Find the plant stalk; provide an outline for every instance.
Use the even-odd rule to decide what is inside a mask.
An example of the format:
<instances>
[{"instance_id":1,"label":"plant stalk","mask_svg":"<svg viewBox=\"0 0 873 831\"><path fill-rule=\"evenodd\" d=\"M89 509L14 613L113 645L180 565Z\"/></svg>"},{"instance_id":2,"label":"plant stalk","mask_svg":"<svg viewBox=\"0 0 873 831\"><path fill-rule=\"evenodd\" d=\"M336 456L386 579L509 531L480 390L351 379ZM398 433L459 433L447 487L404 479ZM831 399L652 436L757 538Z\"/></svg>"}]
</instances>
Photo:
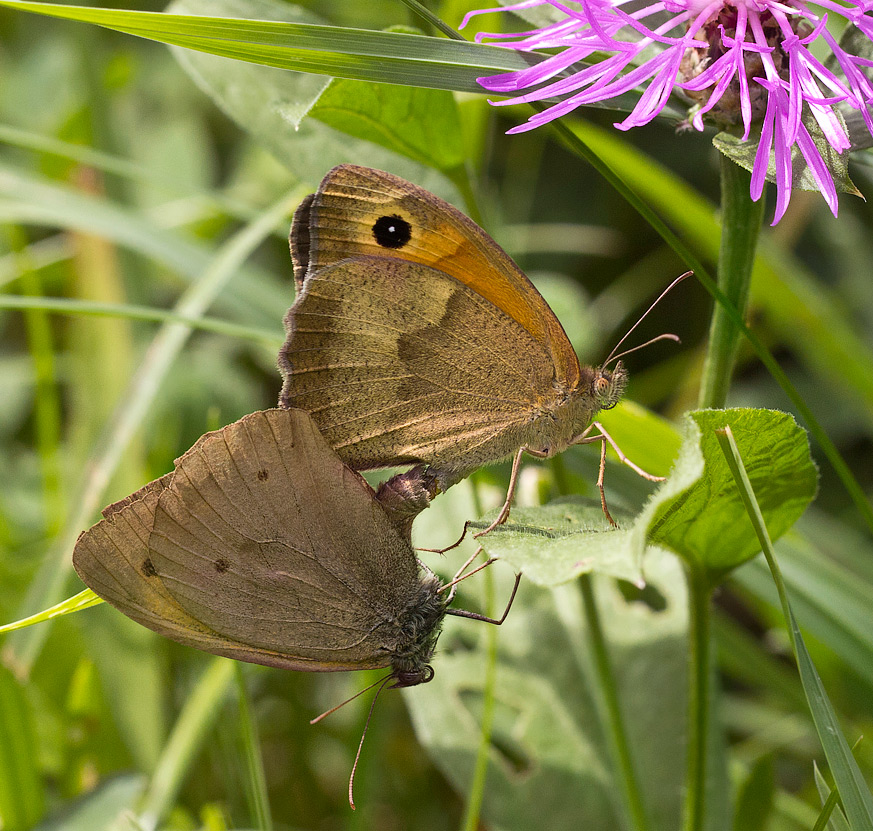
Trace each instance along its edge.
<instances>
[{"instance_id":1,"label":"plant stalk","mask_svg":"<svg viewBox=\"0 0 873 831\"><path fill-rule=\"evenodd\" d=\"M717 272L717 285L745 319L756 248L764 211L764 199L752 202L749 194L750 174L731 160L721 155L722 234ZM726 402L741 332L720 303L715 303L713 311L699 397L699 408L723 408Z\"/></svg>"},{"instance_id":2,"label":"plant stalk","mask_svg":"<svg viewBox=\"0 0 873 831\"><path fill-rule=\"evenodd\" d=\"M703 831L706 814L706 793L708 744L711 715L711 585L704 571L691 567L687 570L689 599L689 683L687 767L683 831Z\"/></svg>"},{"instance_id":3,"label":"plant stalk","mask_svg":"<svg viewBox=\"0 0 873 831\"><path fill-rule=\"evenodd\" d=\"M627 825L634 831L647 831L650 827L647 818L644 801L636 770L634 766L616 681L596 600L591 574L582 574L579 579L583 608L599 691L606 718L607 737L610 742L615 769L625 801ZM571 493L571 487L563 457L555 456L550 461L556 488L563 496Z\"/></svg>"},{"instance_id":4,"label":"plant stalk","mask_svg":"<svg viewBox=\"0 0 873 831\"><path fill-rule=\"evenodd\" d=\"M483 682L481 731L465 810L460 828L464 831L476 831L480 824L480 817L486 785L496 700L497 658L497 626L487 626L485 631L486 645L485 677ZM494 614L495 587L493 574L491 568L486 568L483 575L485 599L485 613L490 616ZM476 516L482 516L483 509L479 491L474 477L471 481L473 500L473 511Z\"/></svg>"},{"instance_id":5,"label":"plant stalk","mask_svg":"<svg viewBox=\"0 0 873 831\"><path fill-rule=\"evenodd\" d=\"M644 803L631 753L614 674L596 602L591 574L582 574L579 579L583 602L584 613L598 681L598 686L607 715L606 724L621 788L624 795L629 827L637 831L645 831L649 828Z\"/></svg>"}]
</instances>

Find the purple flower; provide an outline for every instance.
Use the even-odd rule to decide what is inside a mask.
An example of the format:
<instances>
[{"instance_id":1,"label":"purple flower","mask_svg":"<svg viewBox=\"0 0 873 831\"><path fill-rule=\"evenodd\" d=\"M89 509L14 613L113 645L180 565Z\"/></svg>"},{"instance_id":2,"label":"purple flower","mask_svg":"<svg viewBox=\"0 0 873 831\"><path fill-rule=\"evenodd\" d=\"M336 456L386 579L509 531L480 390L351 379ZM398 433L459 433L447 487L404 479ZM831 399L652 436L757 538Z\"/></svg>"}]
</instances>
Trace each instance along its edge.
<instances>
[{"instance_id":1,"label":"purple flower","mask_svg":"<svg viewBox=\"0 0 873 831\"><path fill-rule=\"evenodd\" d=\"M873 0L816 0L817 13L803 0L525 0L498 9L519 11L549 6L557 22L518 35L478 34L476 40L488 39L522 51L557 48L561 50L529 69L478 79L487 90L507 95L530 90L501 104L559 99L554 104L508 132L527 131L587 104L605 101L644 87L631 113L615 127L626 130L649 122L661 112L673 92L680 90L694 102L687 124L700 131L706 121L738 131L747 141L754 126L760 125L760 139L752 167L751 198L760 199L769 167L777 186L776 224L785 212L793 184L792 154L799 153L832 212L837 214L837 188L820 149L823 141L840 154L852 146L835 104L857 110L872 135L873 120L867 106L873 101L873 87L867 73L873 62L843 49L828 28L828 14L855 28L866 40L873 40ZM461 27L473 16L490 9L468 13ZM831 59L824 61L818 56L830 52Z\"/></svg>"}]
</instances>

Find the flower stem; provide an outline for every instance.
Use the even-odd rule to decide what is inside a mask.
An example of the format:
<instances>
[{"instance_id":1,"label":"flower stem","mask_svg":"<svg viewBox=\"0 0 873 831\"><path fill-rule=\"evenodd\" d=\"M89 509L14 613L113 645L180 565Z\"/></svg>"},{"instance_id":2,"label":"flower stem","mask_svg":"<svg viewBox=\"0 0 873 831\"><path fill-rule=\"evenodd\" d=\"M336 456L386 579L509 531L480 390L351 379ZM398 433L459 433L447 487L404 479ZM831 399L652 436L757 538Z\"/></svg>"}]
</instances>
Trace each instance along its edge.
<instances>
[{"instance_id":1,"label":"flower stem","mask_svg":"<svg viewBox=\"0 0 873 831\"><path fill-rule=\"evenodd\" d=\"M628 826L635 831L645 831L650 828L638 777L634 765L618 693L618 689L594 592L592 574L582 574L579 579L583 608L598 686L605 711L608 735L616 770L625 801ZM567 495L572 491L563 456L555 456L550 461L556 487L560 494Z\"/></svg>"},{"instance_id":2,"label":"flower stem","mask_svg":"<svg viewBox=\"0 0 873 831\"><path fill-rule=\"evenodd\" d=\"M486 645L485 677L483 682L482 715L480 738L464 814L460 828L464 831L476 831L480 824L480 816L484 797L491 746L491 739L496 703L497 647L497 626L487 626L485 630ZM485 597L485 614L492 615L493 611L495 590L492 570L488 567L483 574ZM483 508L475 476L471 480L474 516L482 516Z\"/></svg>"},{"instance_id":3,"label":"flower stem","mask_svg":"<svg viewBox=\"0 0 873 831\"><path fill-rule=\"evenodd\" d=\"M722 233L716 283L741 315L745 317L756 247L764 210L764 199L753 202L750 197L750 174L725 156L721 156ZM726 401L740 335L740 331L720 304L715 304L711 321L709 339L699 397L699 408L722 408Z\"/></svg>"},{"instance_id":4,"label":"flower stem","mask_svg":"<svg viewBox=\"0 0 873 831\"><path fill-rule=\"evenodd\" d=\"M621 787L624 794L630 827L636 831L645 831L649 828L644 804L630 750L630 746L624 724L614 673L610 660L593 589L592 574L582 574L579 579L587 628L600 690L606 710L608 730Z\"/></svg>"},{"instance_id":5,"label":"flower stem","mask_svg":"<svg viewBox=\"0 0 873 831\"><path fill-rule=\"evenodd\" d=\"M703 831L706 814L707 755L710 721L711 639L711 585L703 570L688 569L689 612L689 678L687 770L684 815L684 831Z\"/></svg>"}]
</instances>

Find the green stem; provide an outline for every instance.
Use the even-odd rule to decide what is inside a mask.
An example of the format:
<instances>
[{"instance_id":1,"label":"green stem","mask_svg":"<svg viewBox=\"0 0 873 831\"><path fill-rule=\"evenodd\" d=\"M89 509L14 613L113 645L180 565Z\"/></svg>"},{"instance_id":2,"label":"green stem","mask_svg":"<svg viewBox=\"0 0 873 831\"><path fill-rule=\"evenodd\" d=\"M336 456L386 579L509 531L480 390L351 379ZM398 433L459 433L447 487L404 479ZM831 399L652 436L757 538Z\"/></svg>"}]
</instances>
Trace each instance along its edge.
<instances>
[{"instance_id":1,"label":"green stem","mask_svg":"<svg viewBox=\"0 0 873 831\"><path fill-rule=\"evenodd\" d=\"M752 202L749 194L750 174L725 156L721 156L722 233L717 271L717 284L738 311L745 317L756 247L764 210L764 199ZM721 304L714 306L699 398L699 408L723 408L727 397L738 344L741 332Z\"/></svg>"},{"instance_id":2,"label":"green stem","mask_svg":"<svg viewBox=\"0 0 873 831\"><path fill-rule=\"evenodd\" d=\"M260 831L273 831L273 824L264 768L263 759L257 724L251 710L243 666L240 662L234 660L233 664L238 694L238 702L240 719L239 726L245 765L246 785L246 795L254 828Z\"/></svg>"},{"instance_id":3,"label":"green stem","mask_svg":"<svg viewBox=\"0 0 873 831\"><path fill-rule=\"evenodd\" d=\"M709 732L711 693L710 687L711 673L711 586L703 571L688 569L689 612L689 682L687 771L683 831L702 831L706 814L707 753Z\"/></svg>"},{"instance_id":4,"label":"green stem","mask_svg":"<svg viewBox=\"0 0 873 831\"><path fill-rule=\"evenodd\" d=\"M635 770L618 695L618 691L596 602L591 574L584 574L579 577L585 617L598 680L598 686L606 711L608 733L622 790L624 794L630 827L638 831L645 831L649 827L642 795Z\"/></svg>"},{"instance_id":5,"label":"green stem","mask_svg":"<svg viewBox=\"0 0 873 831\"><path fill-rule=\"evenodd\" d=\"M618 692L618 688L608 650L608 646L596 601L591 574L584 574L579 577L585 619L602 703L605 710L606 726L616 770L624 796L629 826L636 831L646 831L649 827L642 793L634 765ZM550 461L557 491L565 496L571 492L569 479L563 457L555 456Z\"/></svg>"},{"instance_id":6,"label":"green stem","mask_svg":"<svg viewBox=\"0 0 873 831\"><path fill-rule=\"evenodd\" d=\"M478 829L486 782L496 700L497 652L497 626L486 626L486 650L485 675L483 686L482 715L480 737L465 811L461 826L462 831L474 831ZM493 616L494 596L494 580L491 568L486 568L483 575L485 591L485 614ZM480 495L474 478L471 482L473 494L473 511L476 516L482 516L483 510Z\"/></svg>"}]
</instances>

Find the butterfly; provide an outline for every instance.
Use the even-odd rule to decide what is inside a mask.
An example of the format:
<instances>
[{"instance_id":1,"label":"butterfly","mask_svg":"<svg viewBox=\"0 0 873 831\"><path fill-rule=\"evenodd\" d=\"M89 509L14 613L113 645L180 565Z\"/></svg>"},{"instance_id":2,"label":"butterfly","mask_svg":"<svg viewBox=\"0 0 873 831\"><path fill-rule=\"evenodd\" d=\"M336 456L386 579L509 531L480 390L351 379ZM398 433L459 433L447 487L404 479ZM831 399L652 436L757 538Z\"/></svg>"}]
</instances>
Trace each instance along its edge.
<instances>
[{"instance_id":1,"label":"butterfly","mask_svg":"<svg viewBox=\"0 0 873 831\"><path fill-rule=\"evenodd\" d=\"M509 492L494 526L507 517L522 454L548 458L577 443L602 443L599 485L604 512L609 519L602 482L608 434L594 419L598 411L615 406L626 387L627 375L620 359L612 366L582 367L558 319L533 284L487 233L454 207L425 190L388 172L343 164L327 172L317 192L305 198L295 213L290 238L297 298L285 317L286 339L277 360L284 379L279 405L306 409L343 460L358 471L413 463L417 467L389 481L389 490L414 492L410 499L393 501L413 511L481 466L514 456ZM645 477L657 480L627 460L616 446L620 458Z\"/></svg>"},{"instance_id":2,"label":"butterfly","mask_svg":"<svg viewBox=\"0 0 873 831\"><path fill-rule=\"evenodd\" d=\"M418 561L407 536L398 528L361 475L347 467L329 446L308 414L299 409L275 409L256 412L202 438L175 463L175 470L104 510L102 520L79 536L72 559L79 576L95 593L135 621L179 643L227 657L290 670L331 671L389 668L394 687L415 686L434 677L430 663L445 613L497 622L473 612L448 608L454 593Z\"/></svg>"}]
</instances>

